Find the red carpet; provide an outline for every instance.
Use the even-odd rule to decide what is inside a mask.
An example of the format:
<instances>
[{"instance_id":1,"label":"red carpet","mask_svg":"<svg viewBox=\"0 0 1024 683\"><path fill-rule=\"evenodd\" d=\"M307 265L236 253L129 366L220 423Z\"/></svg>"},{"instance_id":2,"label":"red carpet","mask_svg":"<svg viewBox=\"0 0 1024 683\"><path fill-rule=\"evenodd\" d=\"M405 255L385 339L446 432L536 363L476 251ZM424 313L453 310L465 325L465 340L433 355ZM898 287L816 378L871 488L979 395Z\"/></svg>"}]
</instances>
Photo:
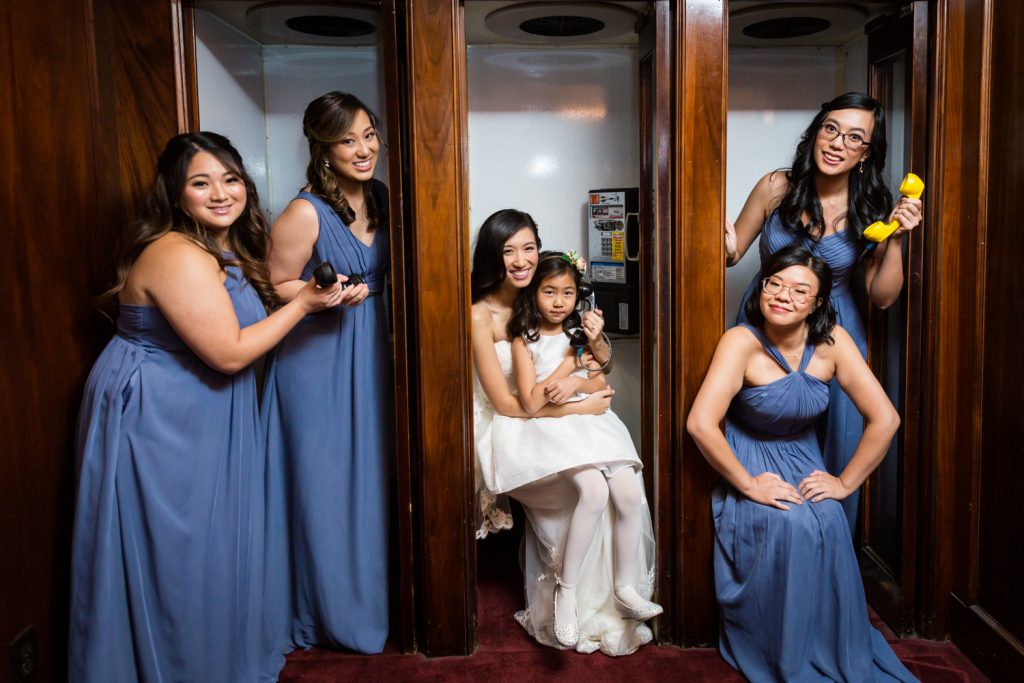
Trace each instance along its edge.
<instances>
[{"instance_id":1,"label":"red carpet","mask_svg":"<svg viewBox=\"0 0 1024 683\"><path fill-rule=\"evenodd\" d=\"M318 649L290 654L280 679L283 683L332 683L340 681L402 681L431 682L484 681L488 683L572 682L579 681L588 683L629 680L679 680L691 682L740 682L744 680L712 649L681 649L669 646L647 645L629 657L612 658L600 654L582 655L539 646L511 617L522 605L522 588L518 574L517 546L519 534L505 533L482 542L478 547L480 562L478 578L478 649L472 657L433 658L399 653L391 644L382 655L369 656ZM893 649L910 670L925 683L984 682L988 680L952 643L919 640L894 640Z\"/></svg>"}]
</instances>

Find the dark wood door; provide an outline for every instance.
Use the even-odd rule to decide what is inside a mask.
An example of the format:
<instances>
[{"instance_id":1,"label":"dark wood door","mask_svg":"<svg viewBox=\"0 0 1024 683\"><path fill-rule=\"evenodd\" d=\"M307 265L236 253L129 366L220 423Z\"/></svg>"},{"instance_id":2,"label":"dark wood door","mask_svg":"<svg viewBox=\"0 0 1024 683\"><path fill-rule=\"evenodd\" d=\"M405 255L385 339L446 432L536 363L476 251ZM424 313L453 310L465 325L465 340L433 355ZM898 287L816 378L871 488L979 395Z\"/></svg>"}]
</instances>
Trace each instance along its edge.
<instances>
[{"instance_id":1,"label":"dark wood door","mask_svg":"<svg viewBox=\"0 0 1024 683\"><path fill-rule=\"evenodd\" d=\"M672 454L673 386L666 371L672 367L672 192L672 151L673 139L672 112L673 92L671 8L666 0L659 0L651 4L642 20L639 35L639 107L640 135L641 287L641 455L650 507L655 511L657 558L656 598L666 610L656 623L659 642L677 642L679 632L676 588L673 579L680 574L677 534L673 523L678 495Z\"/></svg>"},{"instance_id":2,"label":"dark wood door","mask_svg":"<svg viewBox=\"0 0 1024 683\"><path fill-rule=\"evenodd\" d=\"M921 490L920 467L922 322L924 314L924 244L930 227L926 225L914 231L904 245L905 283L903 294L891 308L883 310L868 305L868 361L902 417L902 425L885 459L865 484L861 514L859 549L863 576L871 604L896 631L906 635L913 630L915 602L918 519L918 495ZM928 13L926 1L910 2L899 13L880 18L867 26L870 93L886 107L889 143L887 166L890 188L895 191L905 173L911 171L923 178L927 177Z\"/></svg>"},{"instance_id":3,"label":"dark wood door","mask_svg":"<svg viewBox=\"0 0 1024 683\"><path fill-rule=\"evenodd\" d=\"M929 4L935 53L930 80L930 203L925 207L930 234L926 246L925 411L921 467L924 472L922 510L928 522L920 524L920 550L926 555L919 565L918 630L929 637L948 637L995 681L1019 680L1024 664L1024 589L1019 578L1024 574L1024 528L1020 523L1020 482L1024 480L1020 402L1024 370L1016 345L1022 336L1024 278L1020 264L1024 254L1018 226L1024 211L1024 168L1020 163L1024 150L1019 113L1024 107L1024 52L1019 48L1024 16L1013 0L940 0Z\"/></svg>"},{"instance_id":4,"label":"dark wood door","mask_svg":"<svg viewBox=\"0 0 1024 683\"><path fill-rule=\"evenodd\" d=\"M1019 44L1024 27L1024 14L1013 0L989 0L945 8L953 29L962 35L963 52L952 42L949 58L964 71L961 79L952 81L953 90L964 90L965 120L940 132L960 142L962 159L946 158L950 174L962 163L965 189L950 188L951 193L961 193L971 203L943 229L967 235L958 245L973 259L974 272L967 271L953 284L943 277L944 287L963 298L969 335L957 359L942 359L966 372L971 384L964 384L956 402L967 440L960 452L940 454L940 468L949 467L949 476L939 478L941 490L951 499L947 510L952 526L946 546L952 558L949 590L951 636L954 642L994 680L1019 680L1024 663L1024 558L1024 529L1020 522L1020 490L1024 477L1024 423L1021 407L1024 368L1017 345L1024 332L1024 267L1024 247L1019 228L1024 209L1024 165L1024 142L1020 114L1024 106L1024 52Z\"/></svg>"},{"instance_id":5,"label":"dark wood door","mask_svg":"<svg viewBox=\"0 0 1024 683\"><path fill-rule=\"evenodd\" d=\"M26 680L62 680L65 675L71 526L75 492L75 425L85 378L114 327L96 311L93 298L111 284L115 245L126 219L133 215L152 175L156 154L177 130L173 27L176 7L163 0L133 3L69 1L57 3L0 2L0 89L0 205L5 215L0 236L0 288L4 293L4 319L0 343L0 536L4 543L0 566L4 586L0 598L0 642L10 643L0 670L13 676L7 662L17 662L17 675Z\"/></svg>"}]
</instances>

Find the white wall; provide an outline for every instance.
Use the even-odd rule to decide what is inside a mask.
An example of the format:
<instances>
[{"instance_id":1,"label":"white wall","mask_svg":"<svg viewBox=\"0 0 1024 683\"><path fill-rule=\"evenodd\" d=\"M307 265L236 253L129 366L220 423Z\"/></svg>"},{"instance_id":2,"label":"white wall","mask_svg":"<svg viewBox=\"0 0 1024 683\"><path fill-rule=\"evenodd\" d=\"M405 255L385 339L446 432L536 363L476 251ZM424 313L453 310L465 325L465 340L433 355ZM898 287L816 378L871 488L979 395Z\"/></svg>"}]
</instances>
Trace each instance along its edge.
<instances>
[{"instance_id":1,"label":"white wall","mask_svg":"<svg viewBox=\"0 0 1024 683\"><path fill-rule=\"evenodd\" d=\"M498 209L513 207L529 212L540 225L544 248L585 251L585 207L588 189L639 185L637 86L637 60L634 48L573 49L470 46L467 51L469 94L469 181L471 238L485 218Z\"/></svg>"},{"instance_id":2,"label":"white wall","mask_svg":"<svg viewBox=\"0 0 1024 683\"><path fill-rule=\"evenodd\" d=\"M337 90L353 93L379 115L383 116L383 89L379 67L380 57L378 47L261 46L227 25L211 13L196 9L196 45L200 127L227 135L240 152L261 196L261 205L270 220L274 219L305 183L308 149L301 127L303 113L308 103L326 92ZM374 176L387 181L387 156L384 148ZM382 139L388 142L387 131L381 129Z\"/></svg>"},{"instance_id":3,"label":"white wall","mask_svg":"<svg viewBox=\"0 0 1024 683\"><path fill-rule=\"evenodd\" d=\"M474 240L481 223L496 210L513 207L530 213L539 225L544 248L585 252L587 190L608 187L639 186L638 67L635 48L467 47L470 234ZM615 367L608 381L617 391L612 407L628 427L638 448L640 436L640 396L639 341L613 340Z\"/></svg>"},{"instance_id":4,"label":"white wall","mask_svg":"<svg viewBox=\"0 0 1024 683\"><path fill-rule=\"evenodd\" d=\"M846 87L846 75L859 73L854 61L859 53L853 49L844 61L836 48L795 47L783 48L753 48L729 46L729 97L727 165L727 214L732 221L737 218L750 191L761 177L772 170L789 167L800 136L822 104L853 87ZM727 293L726 316L727 325L732 326L744 290L760 268L758 244L756 240L739 264L727 270ZM866 83L858 82L855 87L866 88ZM859 70L866 74L866 65ZM861 56L866 61L866 51Z\"/></svg>"},{"instance_id":5,"label":"white wall","mask_svg":"<svg viewBox=\"0 0 1024 683\"><path fill-rule=\"evenodd\" d=\"M379 65L380 59L377 47L266 46L262 52L266 85L266 128L268 155L271 162L271 192L267 215L272 217L279 213L306 183L305 173L309 157L307 141L302 134L302 116L308 103L327 92L338 90L354 94L380 117L384 117L384 100ZM387 182L387 155L383 148L374 176ZM387 131L381 129L382 141L388 141Z\"/></svg>"},{"instance_id":6,"label":"white wall","mask_svg":"<svg viewBox=\"0 0 1024 683\"><path fill-rule=\"evenodd\" d=\"M264 116L264 85L262 69L262 51L260 46L207 11L195 9L196 54L200 129L223 134L230 139L242 156L246 169L254 181L264 209L268 209L269 181Z\"/></svg>"}]
</instances>

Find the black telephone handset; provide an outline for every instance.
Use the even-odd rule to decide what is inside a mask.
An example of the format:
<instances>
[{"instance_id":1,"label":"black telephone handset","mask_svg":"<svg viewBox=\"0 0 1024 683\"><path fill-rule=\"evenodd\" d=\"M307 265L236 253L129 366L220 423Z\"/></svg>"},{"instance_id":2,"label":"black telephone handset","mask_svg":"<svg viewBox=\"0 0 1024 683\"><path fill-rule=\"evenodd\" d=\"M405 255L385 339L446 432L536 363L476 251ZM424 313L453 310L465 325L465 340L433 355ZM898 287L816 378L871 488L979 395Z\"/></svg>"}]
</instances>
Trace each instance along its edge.
<instances>
[{"instance_id":1,"label":"black telephone handset","mask_svg":"<svg viewBox=\"0 0 1024 683\"><path fill-rule=\"evenodd\" d=\"M318 286L322 288L327 288L338 282L337 278L337 274L332 265L329 261L325 261L316 267L312 272ZM347 287L365 283L363 276L359 274L352 274L348 276L347 282L341 283L343 289Z\"/></svg>"},{"instance_id":2,"label":"black telephone handset","mask_svg":"<svg viewBox=\"0 0 1024 683\"><path fill-rule=\"evenodd\" d=\"M577 356L581 356L583 348L590 343L582 327L582 314L595 307L593 286L586 282L582 282L578 288L575 311L567 322L570 326L567 330L570 346L576 350Z\"/></svg>"},{"instance_id":3,"label":"black telephone handset","mask_svg":"<svg viewBox=\"0 0 1024 683\"><path fill-rule=\"evenodd\" d=\"M577 292L577 300L575 310L565 321L565 332L569 339L569 345L574 350L578 363L589 371L601 371L607 373L611 362L611 344L606 334L601 333L608 350L608 358L602 363L598 363L596 367L584 364L582 360L583 353L590 341L583 329L582 315L588 311L596 309L595 294L593 286L586 282L582 282Z\"/></svg>"},{"instance_id":4,"label":"black telephone handset","mask_svg":"<svg viewBox=\"0 0 1024 683\"><path fill-rule=\"evenodd\" d=\"M337 275L332 265L329 261L325 261L316 267L312 272L318 286L322 288L326 288L330 287L337 282Z\"/></svg>"}]
</instances>

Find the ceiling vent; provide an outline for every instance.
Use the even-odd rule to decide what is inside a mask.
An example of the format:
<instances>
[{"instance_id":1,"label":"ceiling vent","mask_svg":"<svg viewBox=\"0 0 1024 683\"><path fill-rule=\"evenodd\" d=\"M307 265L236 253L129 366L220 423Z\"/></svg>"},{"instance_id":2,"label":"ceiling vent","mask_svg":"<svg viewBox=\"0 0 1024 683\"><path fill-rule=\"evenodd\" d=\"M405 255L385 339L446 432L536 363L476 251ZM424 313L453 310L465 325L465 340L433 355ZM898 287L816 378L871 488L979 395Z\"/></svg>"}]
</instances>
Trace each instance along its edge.
<instances>
[{"instance_id":1,"label":"ceiling vent","mask_svg":"<svg viewBox=\"0 0 1024 683\"><path fill-rule=\"evenodd\" d=\"M748 25L742 29L744 35L757 39L780 40L807 36L827 30L832 25L829 20L818 17L794 17L767 20Z\"/></svg>"},{"instance_id":2,"label":"ceiling vent","mask_svg":"<svg viewBox=\"0 0 1024 683\"><path fill-rule=\"evenodd\" d=\"M354 46L375 44L380 20L379 10L371 4L360 2L294 2L281 1L256 4L245 11L245 21L249 29L264 38L261 42L273 42Z\"/></svg>"},{"instance_id":3,"label":"ceiling vent","mask_svg":"<svg viewBox=\"0 0 1024 683\"><path fill-rule=\"evenodd\" d=\"M546 44L583 44L598 43L632 33L638 16L628 8L605 2L527 2L506 6L491 12L484 19L487 29L501 37L517 43Z\"/></svg>"},{"instance_id":4,"label":"ceiling vent","mask_svg":"<svg viewBox=\"0 0 1024 683\"><path fill-rule=\"evenodd\" d=\"M376 32L376 27L371 23L347 16L319 15L303 15L285 19L285 26L291 30L315 36L342 38L351 38L371 35Z\"/></svg>"},{"instance_id":5,"label":"ceiling vent","mask_svg":"<svg viewBox=\"0 0 1024 683\"><path fill-rule=\"evenodd\" d=\"M752 2L739 0L730 3L729 26L729 44L736 46L840 46L863 34L863 28L870 14L862 5L856 3Z\"/></svg>"},{"instance_id":6,"label":"ceiling vent","mask_svg":"<svg viewBox=\"0 0 1024 683\"><path fill-rule=\"evenodd\" d=\"M563 38L589 35L601 31L605 26L604 22L591 17L575 16L547 16L526 20L520 24L519 29L532 35Z\"/></svg>"}]
</instances>

